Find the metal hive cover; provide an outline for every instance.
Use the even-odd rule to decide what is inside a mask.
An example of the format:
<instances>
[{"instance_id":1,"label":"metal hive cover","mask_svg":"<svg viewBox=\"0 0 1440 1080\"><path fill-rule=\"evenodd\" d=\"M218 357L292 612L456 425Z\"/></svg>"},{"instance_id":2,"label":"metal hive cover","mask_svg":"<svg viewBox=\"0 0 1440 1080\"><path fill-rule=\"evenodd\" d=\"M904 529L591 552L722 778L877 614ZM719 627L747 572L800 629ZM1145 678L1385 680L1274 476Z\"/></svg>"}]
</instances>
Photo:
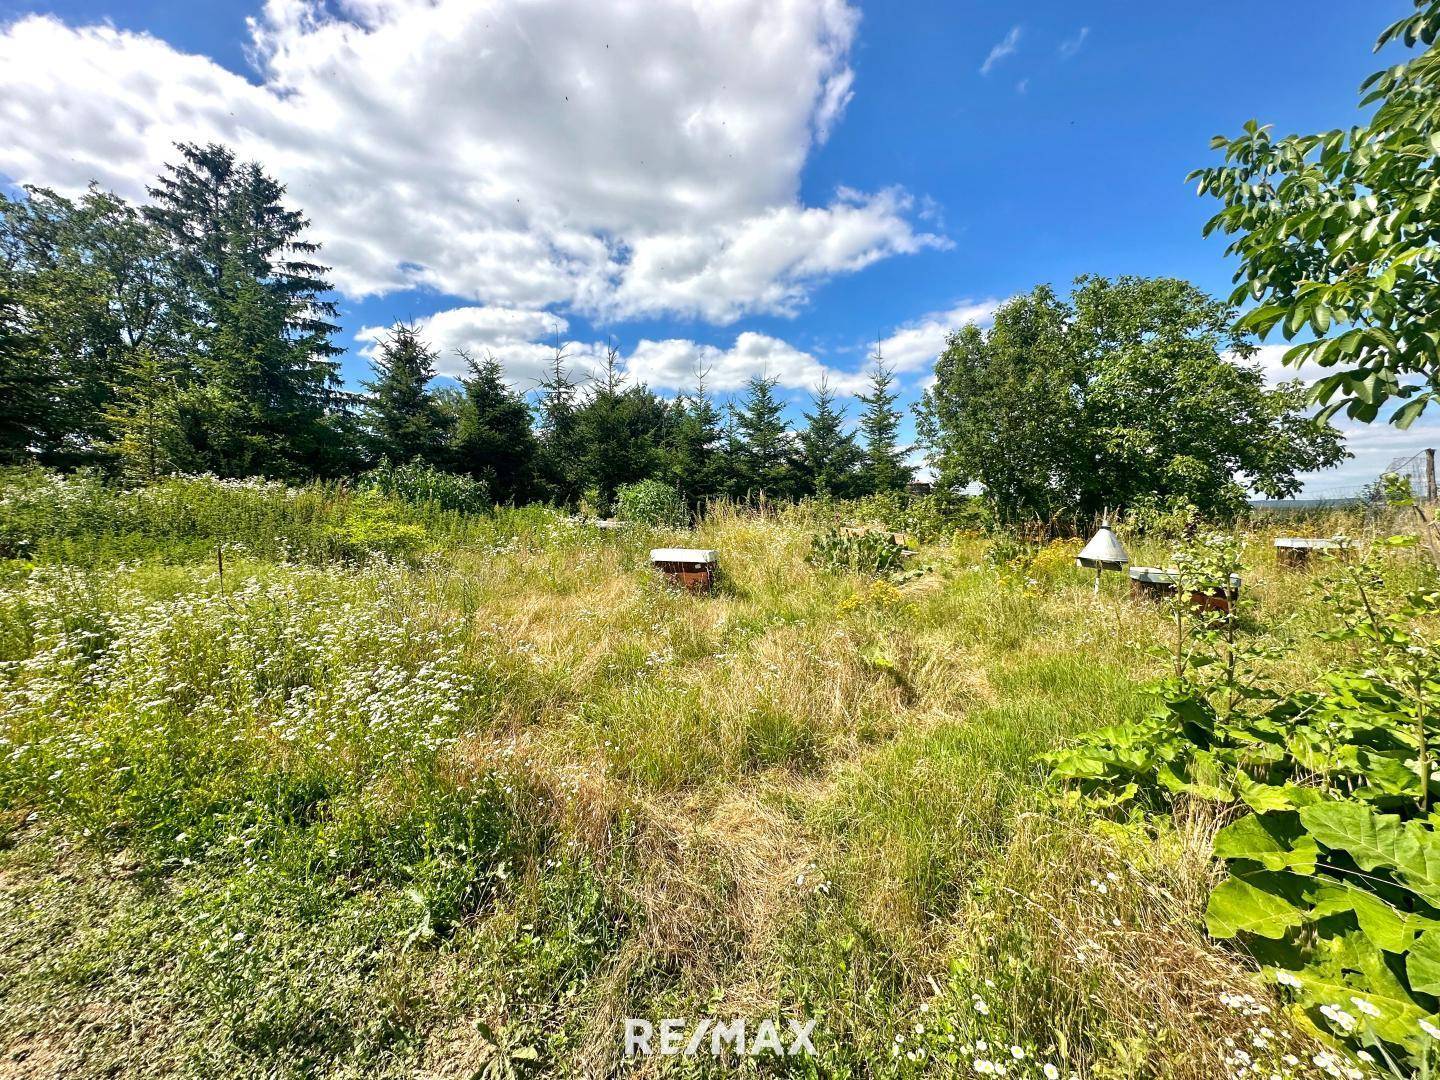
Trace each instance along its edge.
<instances>
[{"instance_id":1,"label":"metal hive cover","mask_svg":"<svg viewBox=\"0 0 1440 1080\"><path fill-rule=\"evenodd\" d=\"M1129 555L1110 526L1103 524L1077 557L1077 565L1094 568L1119 569L1129 564Z\"/></svg>"}]
</instances>

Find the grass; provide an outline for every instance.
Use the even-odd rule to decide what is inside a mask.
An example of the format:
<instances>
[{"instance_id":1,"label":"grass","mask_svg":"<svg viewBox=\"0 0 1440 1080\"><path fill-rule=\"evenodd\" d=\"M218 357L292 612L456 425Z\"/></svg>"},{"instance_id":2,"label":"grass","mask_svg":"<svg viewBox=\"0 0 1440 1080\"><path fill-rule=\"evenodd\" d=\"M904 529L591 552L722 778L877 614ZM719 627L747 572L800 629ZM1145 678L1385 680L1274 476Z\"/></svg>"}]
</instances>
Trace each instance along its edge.
<instances>
[{"instance_id":1,"label":"grass","mask_svg":"<svg viewBox=\"0 0 1440 1080\"><path fill-rule=\"evenodd\" d=\"M1194 816L1152 826L1078 818L1047 795L1035 756L1086 730L1142 713L1171 627L1109 577L1099 599L1064 551L1013 575L986 566L986 540L965 534L924 546L925 572L895 589L807 563L817 510L755 516L719 507L694 532L600 531L537 508L466 517L320 487L295 494L272 486L182 479L136 494L27 474L0 494L0 954L0 1076L359 1076L654 1075L953 1076L1002 1055L1011 1076L1180 1077L1231 1075L1236 1044L1288 1075L1304 1075L1314 1048L1258 995L1242 959L1208 944L1201 931L1213 822ZM816 1058L621 1060L623 1017L814 1017ZM1327 655L1312 575L1276 569L1268 545L1277 523L1254 533L1250 632L1288 646L1287 675L1309 679ZM711 598L668 590L647 568L647 548L675 541L719 550L725 583ZM1165 562L1164 542L1137 542L1136 562Z\"/></svg>"}]
</instances>

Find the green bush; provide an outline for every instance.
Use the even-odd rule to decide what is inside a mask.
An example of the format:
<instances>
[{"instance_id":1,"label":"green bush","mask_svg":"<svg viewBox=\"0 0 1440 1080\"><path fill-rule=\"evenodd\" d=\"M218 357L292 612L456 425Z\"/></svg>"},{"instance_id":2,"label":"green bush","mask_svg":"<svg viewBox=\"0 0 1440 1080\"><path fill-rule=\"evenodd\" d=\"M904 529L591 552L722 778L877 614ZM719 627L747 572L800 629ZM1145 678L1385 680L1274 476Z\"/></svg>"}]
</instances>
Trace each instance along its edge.
<instances>
[{"instance_id":1,"label":"green bush","mask_svg":"<svg viewBox=\"0 0 1440 1080\"><path fill-rule=\"evenodd\" d=\"M442 471L418 461L396 466L387 461L362 476L356 485L359 490L376 492L411 504L453 512L475 514L490 508L491 501L487 485L468 476Z\"/></svg>"},{"instance_id":2,"label":"green bush","mask_svg":"<svg viewBox=\"0 0 1440 1080\"><path fill-rule=\"evenodd\" d=\"M631 484L623 485L617 489L615 500L615 512L620 519L640 524L655 526L683 527L687 522L688 516L684 501L678 490L672 486L654 479L647 479Z\"/></svg>"},{"instance_id":3,"label":"green bush","mask_svg":"<svg viewBox=\"0 0 1440 1080\"><path fill-rule=\"evenodd\" d=\"M879 531L847 531L831 528L814 537L807 561L821 569L831 572L854 572L879 577L901 575L905 570L906 549L891 533Z\"/></svg>"},{"instance_id":4,"label":"green bush","mask_svg":"<svg viewBox=\"0 0 1440 1080\"><path fill-rule=\"evenodd\" d=\"M1322 676L1316 689L1290 690L1265 677L1265 662L1279 657L1242 639L1243 620L1177 603L1176 674L1160 686L1161 707L1142 721L1098 730L1075 747L1044 756L1072 798L1089 806L1168 810L1177 798L1219 804L1230 823L1215 836L1214 853L1228 872L1209 898L1206 919L1212 937L1238 940L1266 969L1266 974L1320 1030L1351 1048L1406 1065L1406 1075L1431 1075L1440 1058L1440 909L1440 836L1437 832L1435 748L1440 741L1440 649L1433 634L1440 612L1440 576L1392 558L1375 557L1339 570L1326 591L1337 625L1322 637L1350 644L1353 661ZM1182 596L1212 588L1236 569L1236 549L1209 538L1177 554ZM1412 545L1415 538L1396 538L1380 550Z\"/></svg>"}]
</instances>

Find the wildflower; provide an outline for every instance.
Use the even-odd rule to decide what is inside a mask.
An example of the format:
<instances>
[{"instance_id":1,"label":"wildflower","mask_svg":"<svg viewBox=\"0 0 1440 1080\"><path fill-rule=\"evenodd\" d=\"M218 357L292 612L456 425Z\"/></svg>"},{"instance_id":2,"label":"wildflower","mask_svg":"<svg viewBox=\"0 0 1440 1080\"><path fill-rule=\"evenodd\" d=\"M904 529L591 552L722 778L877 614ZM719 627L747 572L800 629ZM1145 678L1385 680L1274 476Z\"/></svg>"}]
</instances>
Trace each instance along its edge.
<instances>
[{"instance_id":1,"label":"wildflower","mask_svg":"<svg viewBox=\"0 0 1440 1080\"><path fill-rule=\"evenodd\" d=\"M1052 1063L1047 1062L1043 1067L1043 1073L1046 1080L1058 1080L1060 1073L1058 1068Z\"/></svg>"},{"instance_id":2,"label":"wildflower","mask_svg":"<svg viewBox=\"0 0 1440 1080\"><path fill-rule=\"evenodd\" d=\"M1363 998L1352 996L1350 1000L1359 1012L1367 1016L1374 1018L1380 1018L1381 1012L1374 1004Z\"/></svg>"},{"instance_id":3,"label":"wildflower","mask_svg":"<svg viewBox=\"0 0 1440 1080\"><path fill-rule=\"evenodd\" d=\"M972 1065L974 1072L981 1075L990 1075L995 1073L995 1065L990 1061L985 1059L977 1058Z\"/></svg>"},{"instance_id":4,"label":"wildflower","mask_svg":"<svg viewBox=\"0 0 1440 1080\"><path fill-rule=\"evenodd\" d=\"M1025 1056L1025 1050L1021 1047L1017 1045L1012 1045L1010 1049L1011 1055L1016 1060L1023 1060Z\"/></svg>"},{"instance_id":5,"label":"wildflower","mask_svg":"<svg viewBox=\"0 0 1440 1080\"><path fill-rule=\"evenodd\" d=\"M982 999L977 999L974 1003L974 1010L981 1015L988 1015L990 1010L988 1004Z\"/></svg>"}]
</instances>

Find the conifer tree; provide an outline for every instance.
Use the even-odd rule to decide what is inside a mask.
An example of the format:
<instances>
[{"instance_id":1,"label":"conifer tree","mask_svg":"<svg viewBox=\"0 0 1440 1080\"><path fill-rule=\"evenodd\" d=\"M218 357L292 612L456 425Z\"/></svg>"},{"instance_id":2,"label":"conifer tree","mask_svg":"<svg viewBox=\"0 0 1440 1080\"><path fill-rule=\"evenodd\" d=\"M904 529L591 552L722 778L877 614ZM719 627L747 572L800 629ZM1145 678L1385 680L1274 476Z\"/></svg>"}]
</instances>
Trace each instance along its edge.
<instances>
[{"instance_id":1,"label":"conifer tree","mask_svg":"<svg viewBox=\"0 0 1440 1080\"><path fill-rule=\"evenodd\" d=\"M505 383L501 365L492 355L479 362L462 352L469 374L461 380L464 394L456 426L452 460L456 469L486 483L494 499L500 503L523 503L535 495L537 458L539 450L532 427L532 416L528 404Z\"/></svg>"},{"instance_id":2,"label":"conifer tree","mask_svg":"<svg viewBox=\"0 0 1440 1080\"><path fill-rule=\"evenodd\" d=\"M365 404L369 438L373 454L399 464L417 459L437 466L441 461L449 431L449 419L429 388L436 375L435 365L436 353L421 339L414 325L396 323L388 332L380 344L374 363L376 378L364 385L370 392Z\"/></svg>"},{"instance_id":3,"label":"conifer tree","mask_svg":"<svg viewBox=\"0 0 1440 1080\"><path fill-rule=\"evenodd\" d=\"M844 430L845 414L843 408L836 408L835 396L827 380L823 380L812 395L813 412L805 413L806 426L799 434L803 458L803 469L808 490L820 496L845 497L852 493L856 480L856 472L862 456L853 434Z\"/></svg>"},{"instance_id":4,"label":"conifer tree","mask_svg":"<svg viewBox=\"0 0 1440 1080\"><path fill-rule=\"evenodd\" d=\"M539 425L538 436L540 473L551 497L560 503L569 504L578 500L583 490L583 458L577 414L579 386L571 377L567 367L565 349L557 340L549 372L539 383Z\"/></svg>"},{"instance_id":5,"label":"conifer tree","mask_svg":"<svg viewBox=\"0 0 1440 1080\"><path fill-rule=\"evenodd\" d=\"M334 461L335 415L340 406L338 368L333 358L342 350L331 343L335 307L328 297L327 268L314 261L318 246L302 238L309 221L281 203L285 189L253 163L239 163L224 146L179 144L180 162L169 165L150 193L153 201L144 214L166 242L175 281L174 308L194 361L192 384L182 409L199 464L222 475L301 475L325 469Z\"/></svg>"},{"instance_id":6,"label":"conifer tree","mask_svg":"<svg viewBox=\"0 0 1440 1080\"><path fill-rule=\"evenodd\" d=\"M737 485L748 499L762 495L772 499L790 498L795 492L797 463L793 435L783 415L784 405L774 393L779 381L771 377L754 376L750 379L740 406L735 412L735 426L739 444L737 450Z\"/></svg>"},{"instance_id":7,"label":"conifer tree","mask_svg":"<svg viewBox=\"0 0 1440 1080\"><path fill-rule=\"evenodd\" d=\"M859 399L865 407L858 422L863 444L863 459L861 471L861 486L866 493L877 494L903 490L913 477L913 468L905 461L909 449L899 445L899 428L902 412L897 408L898 394L893 391L894 371L885 364L877 343L868 393L859 395Z\"/></svg>"},{"instance_id":8,"label":"conifer tree","mask_svg":"<svg viewBox=\"0 0 1440 1080\"><path fill-rule=\"evenodd\" d=\"M694 393L678 398L674 405L675 416L666 449L668 478L679 488L693 507L706 500L729 493L725 448L725 433L722 427L722 414L707 394L705 376L701 372Z\"/></svg>"}]
</instances>

